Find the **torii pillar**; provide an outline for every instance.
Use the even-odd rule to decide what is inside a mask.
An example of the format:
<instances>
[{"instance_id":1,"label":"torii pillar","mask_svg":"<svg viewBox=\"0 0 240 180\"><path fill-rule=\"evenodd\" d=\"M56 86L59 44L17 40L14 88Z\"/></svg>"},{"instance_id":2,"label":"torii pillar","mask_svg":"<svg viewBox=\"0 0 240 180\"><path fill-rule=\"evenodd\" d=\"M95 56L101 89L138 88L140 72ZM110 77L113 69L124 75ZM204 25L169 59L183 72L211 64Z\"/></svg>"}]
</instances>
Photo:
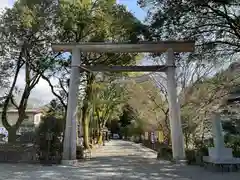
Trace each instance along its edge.
<instances>
[{"instance_id":1,"label":"torii pillar","mask_svg":"<svg viewBox=\"0 0 240 180\"><path fill-rule=\"evenodd\" d=\"M79 66L81 62L80 59L81 59L80 52L78 48L73 48L72 51L71 71L70 78L69 91L68 95L67 112L65 127L64 139L63 148L63 153L62 164L66 164L67 165L75 163L76 158L76 154L77 134L77 112L78 94L78 90L80 83L80 71Z\"/></svg>"},{"instance_id":2,"label":"torii pillar","mask_svg":"<svg viewBox=\"0 0 240 180\"><path fill-rule=\"evenodd\" d=\"M169 116L171 133L172 153L173 159L177 161L181 160L185 160L185 152L183 135L180 111L180 103L178 102L177 91L177 83L175 75L175 69L174 52L172 49L168 49L167 52L167 59L166 63L168 66L168 68L166 72L167 78L167 90L168 96L169 112Z\"/></svg>"}]
</instances>

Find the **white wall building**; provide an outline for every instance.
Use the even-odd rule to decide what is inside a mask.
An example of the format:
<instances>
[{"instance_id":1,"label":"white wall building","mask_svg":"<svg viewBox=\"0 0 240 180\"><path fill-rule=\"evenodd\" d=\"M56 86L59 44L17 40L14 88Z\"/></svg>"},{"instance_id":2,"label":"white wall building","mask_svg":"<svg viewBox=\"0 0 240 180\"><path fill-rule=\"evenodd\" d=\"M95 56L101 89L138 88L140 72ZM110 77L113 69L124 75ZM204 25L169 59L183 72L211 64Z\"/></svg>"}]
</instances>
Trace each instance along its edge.
<instances>
[{"instance_id":1,"label":"white wall building","mask_svg":"<svg viewBox=\"0 0 240 180\"><path fill-rule=\"evenodd\" d=\"M27 109L26 112L26 116L18 131L18 133L21 133L23 131L34 131L34 130L39 124L41 120L42 113L37 109ZM18 110L16 109L9 109L7 113L7 115L8 121L10 125L14 125L17 121L18 117ZM7 133L8 134L6 130L2 124L2 118L1 120L2 113L2 109L0 109L0 134L5 134L7 137Z\"/></svg>"}]
</instances>

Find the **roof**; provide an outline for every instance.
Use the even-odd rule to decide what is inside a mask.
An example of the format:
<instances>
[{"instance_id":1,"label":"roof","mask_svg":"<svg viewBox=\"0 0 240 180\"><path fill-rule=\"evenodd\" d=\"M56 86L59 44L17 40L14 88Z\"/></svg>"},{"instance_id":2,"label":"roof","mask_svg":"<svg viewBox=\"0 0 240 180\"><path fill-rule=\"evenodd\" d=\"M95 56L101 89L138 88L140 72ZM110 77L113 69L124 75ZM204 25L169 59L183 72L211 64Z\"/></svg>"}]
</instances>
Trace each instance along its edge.
<instances>
[{"instance_id":1,"label":"roof","mask_svg":"<svg viewBox=\"0 0 240 180\"><path fill-rule=\"evenodd\" d=\"M28 113L35 113L36 114L42 112L38 109L26 109L25 112ZM19 111L16 109L10 109L6 112L14 112L12 113L17 112ZM2 109L0 109L0 112L2 112Z\"/></svg>"}]
</instances>

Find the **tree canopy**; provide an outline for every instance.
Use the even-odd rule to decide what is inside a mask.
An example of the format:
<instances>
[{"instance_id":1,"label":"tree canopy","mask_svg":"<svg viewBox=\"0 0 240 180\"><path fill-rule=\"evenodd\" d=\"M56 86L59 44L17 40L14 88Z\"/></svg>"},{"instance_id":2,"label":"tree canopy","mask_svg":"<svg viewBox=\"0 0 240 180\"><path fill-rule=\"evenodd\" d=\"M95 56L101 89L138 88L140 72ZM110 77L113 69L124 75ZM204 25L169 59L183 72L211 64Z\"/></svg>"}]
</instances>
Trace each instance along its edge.
<instances>
[{"instance_id":1,"label":"tree canopy","mask_svg":"<svg viewBox=\"0 0 240 180\"><path fill-rule=\"evenodd\" d=\"M239 15L238 10L240 3L238 0L202 0L204 1L190 0L185 1L179 0L139 0L139 2L143 8L149 9L149 15L148 17L152 34L152 39L192 39L196 40L196 50L194 53L194 57L203 58L209 61L219 61L224 59L224 61L229 60L232 56L239 52L239 41L240 37Z\"/></svg>"}]
</instances>

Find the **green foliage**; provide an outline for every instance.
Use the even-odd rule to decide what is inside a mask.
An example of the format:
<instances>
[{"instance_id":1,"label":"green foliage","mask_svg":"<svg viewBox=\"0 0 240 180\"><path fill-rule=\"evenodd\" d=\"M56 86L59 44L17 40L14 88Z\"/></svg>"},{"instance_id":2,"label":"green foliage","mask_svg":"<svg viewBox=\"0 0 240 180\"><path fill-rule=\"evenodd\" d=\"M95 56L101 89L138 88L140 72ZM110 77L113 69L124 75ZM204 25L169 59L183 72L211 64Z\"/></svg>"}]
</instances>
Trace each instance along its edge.
<instances>
[{"instance_id":1,"label":"green foliage","mask_svg":"<svg viewBox=\"0 0 240 180\"><path fill-rule=\"evenodd\" d=\"M63 119L57 118L52 115L47 115L42 117L41 122L37 130L37 145L39 146L40 154L41 154L40 159L41 159L45 160L48 152L49 152L48 156L59 156L62 152L62 142L63 130L64 130L62 125L64 121ZM51 138L48 137L51 136Z\"/></svg>"},{"instance_id":2,"label":"green foliage","mask_svg":"<svg viewBox=\"0 0 240 180\"><path fill-rule=\"evenodd\" d=\"M120 119L119 121L121 125L121 127L125 127L131 124L132 121L136 119L136 115L137 116L135 111L133 109L129 104L125 104L123 107L123 112L119 119Z\"/></svg>"},{"instance_id":3,"label":"green foliage","mask_svg":"<svg viewBox=\"0 0 240 180\"><path fill-rule=\"evenodd\" d=\"M122 109L122 114L119 118L120 128L121 134L126 137L129 137L137 135L138 136L144 133L144 120L141 120L138 113L134 110L135 109L128 104L125 104Z\"/></svg>"},{"instance_id":4,"label":"green foliage","mask_svg":"<svg viewBox=\"0 0 240 180\"><path fill-rule=\"evenodd\" d=\"M236 127L236 124L234 123L236 123L236 119L234 120L235 119L231 119L231 121L226 121L222 122L223 130L228 133L231 134L235 135L238 134L239 134L239 130L240 130L239 126L239 122L237 122L238 123ZM239 119L237 119L237 121L239 121Z\"/></svg>"},{"instance_id":5,"label":"green foliage","mask_svg":"<svg viewBox=\"0 0 240 180\"><path fill-rule=\"evenodd\" d=\"M124 42L137 41L140 33L141 35L141 29L145 28L131 13L127 11L126 7L116 4L115 0L105 1L100 0L96 1L75 1L74 3L70 1L61 1L54 22L54 26L57 30L55 35L59 41L64 42ZM71 57L67 58L63 56L59 56L58 60L56 61L52 70L44 74L44 78L51 87L53 93L66 108L67 86L66 79L69 79L69 73ZM83 53L81 56L81 62L85 65L120 65L135 64L138 57L136 53L131 54L125 53ZM110 111L97 102L99 98L95 98L93 103L92 86L95 78L92 73L81 73L81 83L82 87L81 91L82 97L79 104L83 105L82 112L82 118L88 117L92 104L97 103L100 109L100 115L104 111ZM103 88L99 88L105 92L100 95L101 103L105 103L109 104L108 100L104 97L109 90ZM56 89L48 78L51 77L56 78L56 75L59 81L59 85ZM116 73L114 74L103 74L112 77L120 76ZM112 112L117 112L117 108Z\"/></svg>"},{"instance_id":6,"label":"green foliage","mask_svg":"<svg viewBox=\"0 0 240 180\"><path fill-rule=\"evenodd\" d=\"M11 74L12 63L9 62L2 58L0 58L0 86L2 91L4 91L9 87L10 83L9 78L10 80ZM0 101L4 100L3 99L3 97L1 97ZM1 48L1 44L0 46ZM1 50L0 52L1 54Z\"/></svg>"},{"instance_id":7,"label":"green foliage","mask_svg":"<svg viewBox=\"0 0 240 180\"><path fill-rule=\"evenodd\" d=\"M43 111L44 115L48 117L49 116L53 116L60 119L64 119L65 112L64 112L65 110L61 103L55 99L54 99L45 107L47 108L43 109Z\"/></svg>"},{"instance_id":8,"label":"green foliage","mask_svg":"<svg viewBox=\"0 0 240 180\"><path fill-rule=\"evenodd\" d=\"M160 159L164 159L170 161L168 160L172 160L172 149L166 146L163 145L159 148L157 158Z\"/></svg>"},{"instance_id":9,"label":"green foliage","mask_svg":"<svg viewBox=\"0 0 240 180\"><path fill-rule=\"evenodd\" d=\"M88 42L127 42L138 39L138 37L141 33L140 29L136 27L142 26L140 21L138 21L131 13L127 11L125 7L114 3L111 1L97 1L90 3L86 4L78 3L63 3L60 7L58 14L59 19L56 19L56 24L58 28L57 35L61 41L66 42L81 42L79 41ZM124 53L120 54L107 53L105 54L87 53L82 56L82 60L83 64L90 65L96 64L117 65L130 64L128 63L134 62L134 58L136 54L128 54Z\"/></svg>"},{"instance_id":10,"label":"green foliage","mask_svg":"<svg viewBox=\"0 0 240 180\"><path fill-rule=\"evenodd\" d=\"M184 101L182 101L182 109L181 107L184 133L195 134L200 131L207 133L209 130L209 119L212 118L212 112L217 110L226 108L226 100L231 93L231 90L239 85L239 79L235 71L226 70L221 72L210 78L204 78L206 79L195 83L185 90L186 95L185 96Z\"/></svg>"},{"instance_id":11,"label":"green foliage","mask_svg":"<svg viewBox=\"0 0 240 180\"><path fill-rule=\"evenodd\" d=\"M139 127L144 127L145 132L146 131L150 131L154 129L160 128L161 123L164 127L165 125L166 116L168 116L168 112L167 108L166 103L164 100L164 96L161 96L156 86L154 86L154 82L148 81L140 83L131 83L127 84L126 89L128 96L128 100L127 102L131 107L135 113L135 123L139 123Z\"/></svg>"},{"instance_id":12,"label":"green foliage","mask_svg":"<svg viewBox=\"0 0 240 180\"><path fill-rule=\"evenodd\" d=\"M80 146L77 146L77 150L76 155L77 157L75 158L79 159L83 159L84 157L84 147Z\"/></svg>"},{"instance_id":13,"label":"green foliage","mask_svg":"<svg viewBox=\"0 0 240 180\"><path fill-rule=\"evenodd\" d=\"M145 8L149 10L148 17L153 39L192 39L196 40L197 48L196 46L196 51L189 56L190 61L194 59L199 60L204 59L209 62L218 62L221 60L225 62L231 58L231 55L238 53L240 44L240 34L239 15L238 10L240 3L238 0L228 0L224 1L212 0L196 1L188 0L184 1L180 0L139 0L140 4Z\"/></svg>"},{"instance_id":14,"label":"green foliage","mask_svg":"<svg viewBox=\"0 0 240 180\"><path fill-rule=\"evenodd\" d=\"M53 24L54 12L56 12L56 5L50 1L43 0L45 1L36 0L32 1L26 0L15 1L13 8L6 9L1 15L0 20L0 36L2 40L2 47L1 58L3 59L12 65L13 73L13 80L11 83L3 105L2 123L6 129L10 132L9 139L15 141L15 133L25 118L25 112L30 94L32 90L39 81L42 73L51 65L53 53L49 51L50 42L54 40L55 36L53 34ZM25 82L19 103L15 102L13 97L20 71L24 68L25 74ZM6 113L10 103L12 103L19 112L19 117L16 124L11 125L8 121L7 113Z\"/></svg>"},{"instance_id":15,"label":"green foliage","mask_svg":"<svg viewBox=\"0 0 240 180\"><path fill-rule=\"evenodd\" d=\"M238 133L238 135L234 135L229 134L225 135L225 139L226 145L227 147L232 148L233 152L233 156L236 157L240 157L240 137Z\"/></svg>"},{"instance_id":16,"label":"green foliage","mask_svg":"<svg viewBox=\"0 0 240 180\"><path fill-rule=\"evenodd\" d=\"M62 142L64 131L65 123L64 110L62 106L58 101L54 100L52 100L43 110L43 116L41 117L41 121L36 131L37 137L37 142L36 142L39 147L40 153L41 154L40 158L45 161L47 154L48 150L49 152L48 156L58 156L60 159L59 155L61 154L62 150ZM51 136L51 138L48 137Z\"/></svg>"},{"instance_id":17,"label":"green foliage","mask_svg":"<svg viewBox=\"0 0 240 180\"><path fill-rule=\"evenodd\" d=\"M124 92L122 87L118 84L111 84L107 85L104 83L95 83L93 86L94 95L93 99L94 113L97 120L102 127L103 128L106 124L107 122L111 120L118 119L118 116L122 113L121 108L123 104L125 99L124 96Z\"/></svg>"}]
</instances>

